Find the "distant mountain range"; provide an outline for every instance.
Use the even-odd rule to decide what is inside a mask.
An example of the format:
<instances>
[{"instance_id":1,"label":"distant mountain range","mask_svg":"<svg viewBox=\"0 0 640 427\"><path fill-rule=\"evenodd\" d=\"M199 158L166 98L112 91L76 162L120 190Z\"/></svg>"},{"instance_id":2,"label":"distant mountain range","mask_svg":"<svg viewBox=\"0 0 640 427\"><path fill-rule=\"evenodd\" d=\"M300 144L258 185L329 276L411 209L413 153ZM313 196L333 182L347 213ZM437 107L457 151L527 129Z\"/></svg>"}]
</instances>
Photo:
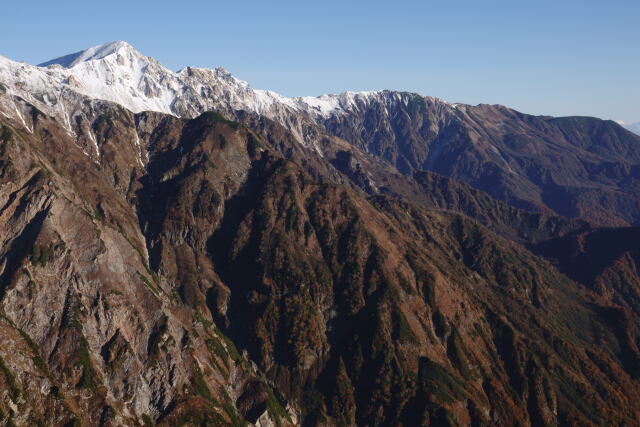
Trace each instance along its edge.
<instances>
[{"instance_id":1,"label":"distant mountain range","mask_svg":"<svg viewBox=\"0 0 640 427\"><path fill-rule=\"evenodd\" d=\"M0 418L15 425L519 425L635 425L640 417L640 239L640 137L612 121L586 117L531 116L503 106L452 104L436 98L388 90L293 98L253 88L221 69L186 68L175 73L123 42L112 42L33 66L0 57L0 332Z\"/></svg>"}]
</instances>

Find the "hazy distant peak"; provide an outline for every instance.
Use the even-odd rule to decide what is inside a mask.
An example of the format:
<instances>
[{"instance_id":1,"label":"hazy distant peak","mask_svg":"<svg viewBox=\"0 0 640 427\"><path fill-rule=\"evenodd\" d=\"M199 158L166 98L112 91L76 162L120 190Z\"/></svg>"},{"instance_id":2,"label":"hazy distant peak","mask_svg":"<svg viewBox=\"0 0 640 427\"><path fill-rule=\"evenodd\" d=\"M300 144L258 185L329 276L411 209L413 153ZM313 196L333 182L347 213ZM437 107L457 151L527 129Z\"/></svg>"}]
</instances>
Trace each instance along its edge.
<instances>
[{"instance_id":1,"label":"hazy distant peak","mask_svg":"<svg viewBox=\"0 0 640 427\"><path fill-rule=\"evenodd\" d=\"M636 134L640 135L640 122L635 122L637 123L627 124L623 124L624 127L632 132L636 133Z\"/></svg>"}]
</instances>

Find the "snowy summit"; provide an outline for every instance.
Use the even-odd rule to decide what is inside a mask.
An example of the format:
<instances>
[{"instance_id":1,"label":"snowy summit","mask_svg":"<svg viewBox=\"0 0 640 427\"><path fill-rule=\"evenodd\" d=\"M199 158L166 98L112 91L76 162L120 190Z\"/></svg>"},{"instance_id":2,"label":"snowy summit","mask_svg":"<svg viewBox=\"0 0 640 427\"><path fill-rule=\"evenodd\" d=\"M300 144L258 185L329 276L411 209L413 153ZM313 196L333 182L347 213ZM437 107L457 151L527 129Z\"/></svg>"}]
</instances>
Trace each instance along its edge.
<instances>
[{"instance_id":1,"label":"snowy summit","mask_svg":"<svg viewBox=\"0 0 640 427\"><path fill-rule=\"evenodd\" d=\"M0 81L5 92L22 98L36 106L42 111L61 120L71 133L71 124L79 105L86 99L114 102L134 112L153 111L171 114L179 117L192 118L204 112L213 110L233 112L241 110L261 115L281 123L290 129L299 141L305 143L307 136L303 122L308 119L312 121L364 109L374 101L382 105L398 102L408 102L400 94L386 91L352 92L314 97L286 97L271 91L253 89L248 83L238 79L222 68L211 69L188 67L176 72L167 68L155 59L145 56L124 41L115 41L60 57L34 66L0 57ZM0 105L0 114L16 117L17 106L6 102ZM445 109L455 109L450 104L434 98L424 97L440 104Z\"/></svg>"},{"instance_id":2,"label":"snowy summit","mask_svg":"<svg viewBox=\"0 0 640 427\"><path fill-rule=\"evenodd\" d=\"M154 59L143 55L125 41L114 41L44 62L38 66L32 66L2 58L0 62L0 76L11 91L32 101L42 98L53 101L66 92L71 90L91 98L115 102L134 112L155 111L172 114L183 117L193 117L203 112L221 106L235 110L244 110L275 118L284 110L291 109L314 116L328 116L353 107L359 103L364 103L378 92L348 92L337 95L325 95L317 97L306 97L288 98L271 91L252 89L249 84L234 77L222 68L210 69L188 67L177 72L168 69ZM54 106L55 102L50 102L50 107Z\"/></svg>"},{"instance_id":3,"label":"snowy summit","mask_svg":"<svg viewBox=\"0 0 640 427\"><path fill-rule=\"evenodd\" d=\"M82 62L102 59L110 55L116 54L121 49L130 49L135 50L129 44L123 41L116 41L92 47L82 51L56 58L38 65L41 67L45 67L56 64L68 68L72 67Z\"/></svg>"}]
</instances>

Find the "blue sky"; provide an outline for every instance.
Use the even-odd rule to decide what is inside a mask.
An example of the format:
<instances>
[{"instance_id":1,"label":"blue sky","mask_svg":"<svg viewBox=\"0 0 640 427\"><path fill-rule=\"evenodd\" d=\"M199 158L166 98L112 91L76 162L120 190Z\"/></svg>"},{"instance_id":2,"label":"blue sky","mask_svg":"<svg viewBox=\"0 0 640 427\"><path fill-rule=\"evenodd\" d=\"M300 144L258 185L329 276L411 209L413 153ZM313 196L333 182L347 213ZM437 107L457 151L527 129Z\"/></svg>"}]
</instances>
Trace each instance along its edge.
<instances>
[{"instance_id":1,"label":"blue sky","mask_svg":"<svg viewBox=\"0 0 640 427\"><path fill-rule=\"evenodd\" d=\"M519 1L426 1L276 1L105 1L97 3L74 1L5 2L2 6L2 27L0 31L0 55L34 64L107 41L123 40L175 70L188 65L207 67L222 66L257 88L274 90L286 95L316 95L350 90L395 89L436 96L452 102L503 104L527 113L557 115L588 115L631 122L640 121L640 1L545 0Z\"/></svg>"}]
</instances>

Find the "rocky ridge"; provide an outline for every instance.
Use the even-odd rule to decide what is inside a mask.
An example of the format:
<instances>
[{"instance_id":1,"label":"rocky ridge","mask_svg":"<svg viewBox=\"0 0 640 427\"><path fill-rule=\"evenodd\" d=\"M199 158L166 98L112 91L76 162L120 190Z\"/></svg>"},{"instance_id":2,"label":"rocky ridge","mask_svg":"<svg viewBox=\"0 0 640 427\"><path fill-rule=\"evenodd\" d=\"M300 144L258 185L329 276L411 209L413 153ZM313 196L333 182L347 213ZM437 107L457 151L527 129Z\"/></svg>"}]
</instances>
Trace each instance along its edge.
<instances>
[{"instance_id":1,"label":"rocky ridge","mask_svg":"<svg viewBox=\"0 0 640 427\"><path fill-rule=\"evenodd\" d=\"M55 84L77 69L112 77L116 85L128 80L117 67L144 63L150 73L158 64L139 56L127 44L117 43L55 60L70 68L3 65L0 126L0 242L0 327L6 340L0 348L0 417L13 424L157 425L489 425L493 424L632 425L639 416L637 337L640 320L635 310L638 250L615 236L635 234L635 229L602 229L584 221L559 217L545 204L534 213L520 209L507 192L525 187L491 186L484 193L472 176L501 162L520 172L525 152L537 163L532 151L513 148L510 157L477 149L493 139L493 122L505 119L523 135L548 132L548 140L530 142L543 153L558 140L559 153L570 143L596 158L612 158L616 163L597 178L617 176L633 186L633 169L615 169L634 160L634 139L608 123L583 119L532 118L501 107L451 105L410 94L383 92L334 96L341 113L309 112L292 114L296 105L282 107L290 119L229 106L231 101L208 100L221 111L190 115L130 111L121 105ZM56 99L34 96L37 85L59 89ZM422 152L432 135L440 154ZM465 172L473 186L445 177ZM148 79L149 94L167 82ZM509 204L491 197L497 188ZM457 166L446 172L442 158ZM305 124L303 133L287 120ZM422 170L424 160L438 173ZM38 80L43 71L52 81ZM585 264L594 269L581 275Z\"/></svg>"},{"instance_id":2,"label":"rocky ridge","mask_svg":"<svg viewBox=\"0 0 640 427\"><path fill-rule=\"evenodd\" d=\"M287 98L273 92L253 89L221 68L213 70L188 67L177 72L167 69L154 59L146 57L124 42L114 42L44 63L45 67L35 67L0 58L0 90L29 102L64 125L70 135L78 136L78 120L94 121L89 107L98 100L114 102L134 112L155 111L192 119L205 111L216 110L229 119L239 120L245 112L270 119L284 126L302 145L312 147L322 155L318 141L328 135L340 138L350 145L378 158L406 176L419 171L430 171L462 181L516 207L580 218L604 225L631 225L640 222L640 201L638 197L638 172L640 168L639 138L614 122L582 117L556 118L526 115L502 106L451 104L439 99L395 91L353 92L315 97ZM0 114L20 120L28 127L28 118L21 115L10 97L0 104ZM85 151L94 156L93 132L84 125L84 131L91 140ZM368 172L375 186L375 174Z\"/></svg>"}]
</instances>

